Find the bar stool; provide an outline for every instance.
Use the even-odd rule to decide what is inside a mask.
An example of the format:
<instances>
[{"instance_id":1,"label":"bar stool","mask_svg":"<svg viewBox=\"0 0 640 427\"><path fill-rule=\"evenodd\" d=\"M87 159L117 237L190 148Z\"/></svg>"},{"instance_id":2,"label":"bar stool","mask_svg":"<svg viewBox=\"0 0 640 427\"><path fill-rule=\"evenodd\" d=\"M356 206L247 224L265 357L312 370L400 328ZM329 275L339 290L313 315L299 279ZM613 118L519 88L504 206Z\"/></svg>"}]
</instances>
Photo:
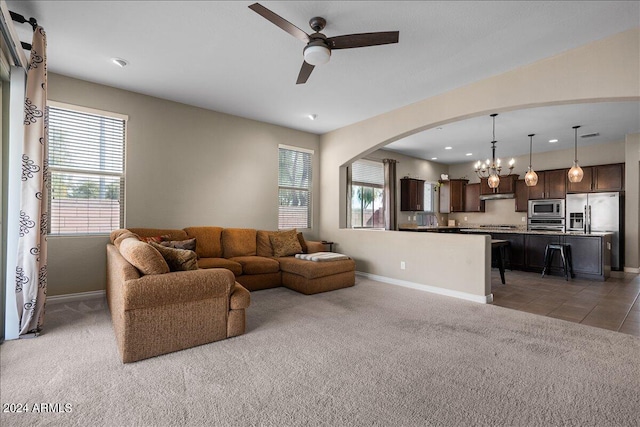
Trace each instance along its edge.
<instances>
[{"instance_id":1,"label":"bar stool","mask_svg":"<svg viewBox=\"0 0 640 427\"><path fill-rule=\"evenodd\" d=\"M562 264L565 280L569 281L568 280L569 272L572 278L576 277L575 276L572 265L571 244L547 244L545 249L544 262L544 267L542 273L542 277L544 277L546 272L550 269L554 254L559 251L562 260Z\"/></svg>"}]
</instances>

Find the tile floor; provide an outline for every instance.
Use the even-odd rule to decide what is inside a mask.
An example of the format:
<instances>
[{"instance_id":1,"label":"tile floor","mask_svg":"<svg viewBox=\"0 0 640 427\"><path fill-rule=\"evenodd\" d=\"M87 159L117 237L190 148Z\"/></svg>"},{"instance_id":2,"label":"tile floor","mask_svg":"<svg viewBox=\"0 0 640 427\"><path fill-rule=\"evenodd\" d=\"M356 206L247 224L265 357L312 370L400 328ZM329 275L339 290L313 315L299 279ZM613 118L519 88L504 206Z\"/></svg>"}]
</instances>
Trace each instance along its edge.
<instances>
[{"instance_id":1,"label":"tile floor","mask_svg":"<svg viewBox=\"0 0 640 427\"><path fill-rule=\"evenodd\" d=\"M492 270L492 290L495 305L556 318L633 335L640 337L640 275L634 274L615 272L616 277L610 277L606 282L600 282L577 279L566 281L560 276L546 276L542 279L540 274L526 272L505 270L506 285L502 285L497 268Z\"/></svg>"}]
</instances>

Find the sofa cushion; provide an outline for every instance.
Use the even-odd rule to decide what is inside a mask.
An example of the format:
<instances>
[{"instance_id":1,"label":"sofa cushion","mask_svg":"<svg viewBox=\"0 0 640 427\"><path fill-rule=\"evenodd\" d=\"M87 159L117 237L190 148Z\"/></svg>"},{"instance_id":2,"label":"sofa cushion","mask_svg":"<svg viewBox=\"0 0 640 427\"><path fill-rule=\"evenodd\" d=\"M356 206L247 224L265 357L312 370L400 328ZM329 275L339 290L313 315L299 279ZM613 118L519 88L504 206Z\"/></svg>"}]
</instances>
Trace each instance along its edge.
<instances>
[{"instance_id":1,"label":"sofa cushion","mask_svg":"<svg viewBox=\"0 0 640 427\"><path fill-rule=\"evenodd\" d=\"M257 255L259 256L270 257L274 256L273 248L270 240L270 236L275 235L283 231L273 231L257 230ZM306 242L302 233L297 231L297 237L302 249L302 253L307 253L307 247Z\"/></svg>"},{"instance_id":2,"label":"sofa cushion","mask_svg":"<svg viewBox=\"0 0 640 427\"><path fill-rule=\"evenodd\" d=\"M246 256L242 257L234 257L229 259L242 265L242 274L249 274L247 275L257 274L276 273L281 269L277 260L271 258L256 256Z\"/></svg>"},{"instance_id":3,"label":"sofa cushion","mask_svg":"<svg viewBox=\"0 0 640 427\"><path fill-rule=\"evenodd\" d=\"M257 242L256 253L257 256L268 257L273 257L273 250L271 245L270 236L278 233L278 231L274 231L258 230L256 238Z\"/></svg>"},{"instance_id":4,"label":"sofa cushion","mask_svg":"<svg viewBox=\"0 0 640 427\"><path fill-rule=\"evenodd\" d=\"M257 233L255 229L241 228L225 228L222 232L222 238L223 254L224 258L228 258L244 256L251 256L256 255L256 239Z\"/></svg>"},{"instance_id":5,"label":"sofa cushion","mask_svg":"<svg viewBox=\"0 0 640 427\"><path fill-rule=\"evenodd\" d=\"M298 275L310 279L322 277L345 272L355 271L355 262L353 259L333 261L331 262L317 262L298 259L294 257L283 257L278 259L281 271Z\"/></svg>"},{"instance_id":6,"label":"sofa cushion","mask_svg":"<svg viewBox=\"0 0 640 427\"><path fill-rule=\"evenodd\" d=\"M148 243L159 251L165 260L169 267L170 271L180 271L197 270L198 268L196 253L194 251L163 246L163 245L153 242Z\"/></svg>"},{"instance_id":7,"label":"sofa cushion","mask_svg":"<svg viewBox=\"0 0 640 427\"><path fill-rule=\"evenodd\" d=\"M164 247L187 250L195 252L196 248L196 239L192 237L192 239L172 241L164 241L158 243Z\"/></svg>"},{"instance_id":8,"label":"sofa cushion","mask_svg":"<svg viewBox=\"0 0 640 427\"><path fill-rule=\"evenodd\" d=\"M223 256L222 241L222 232L223 228L219 227L203 226L196 227L190 227L183 229L189 237L196 239L196 253L201 258L220 258Z\"/></svg>"},{"instance_id":9,"label":"sofa cushion","mask_svg":"<svg viewBox=\"0 0 640 427\"><path fill-rule=\"evenodd\" d=\"M138 269L143 275L160 274L169 273L169 267L162 255L151 245L141 241L134 237L130 237L122 240L120 243L119 250L122 255L127 261Z\"/></svg>"},{"instance_id":10,"label":"sofa cushion","mask_svg":"<svg viewBox=\"0 0 640 427\"><path fill-rule=\"evenodd\" d=\"M112 234L113 237L115 237L112 241L113 244L118 248L120 247L120 243L124 240L128 238L134 238L138 240L139 240L139 237L135 234L127 230L125 230L126 232L114 235Z\"/></svg>"},{"instance_id":11,"label":"sofa cushion","mask_svg":"<svg viewBox=\"0 0 640 427\"><path fill-rule=\"evenodd\" d=\"M236 276L242 275L242 266L237 262L233 261L223 258L199 258L198 261L198 267L202 269L215 268L224 268L229 270Z\"/></svg>"},{"instance_id":12,"label":"sofa cushion","mask_svg":"<svg viewBox=\"0 0 640 427\"><path fill-rule=\"evenodd\" d=\"M297 236L297 231L294 229L292 230L280 232L269 236L270 241L273 249L273 255L276 257L280 257L293 255L303 252Z\"/></svg>"}]
</instances>

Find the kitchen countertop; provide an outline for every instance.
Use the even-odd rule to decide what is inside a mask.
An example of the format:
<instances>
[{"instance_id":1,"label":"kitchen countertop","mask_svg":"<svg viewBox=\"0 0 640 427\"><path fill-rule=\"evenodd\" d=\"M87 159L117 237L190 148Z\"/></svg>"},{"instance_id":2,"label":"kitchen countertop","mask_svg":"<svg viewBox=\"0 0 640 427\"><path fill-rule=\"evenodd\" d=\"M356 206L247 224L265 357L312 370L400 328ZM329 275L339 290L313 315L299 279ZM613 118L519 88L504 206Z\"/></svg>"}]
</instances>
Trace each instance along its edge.
<instances>
[{"instance_id":1,"label":"kitchen countertop","mask_svg":"<svg viewBox=\"0 0 640 427\"><path fill-rule=\"evenodd\" d=\"M474 227L456 226L413 226L411 227L400 227L398 231L430 232L451 232L474 233L483 233L487 234L492 233L521 234L527 234L531 235L535 234L546 235L560 235L564 236L568 235L575 236L592 236L596 237L614 234L610 232L594 232L590 233L576 232L565 232L551 231L519 229L501 228L498 227L494 228L489 227L483 228Z\"/></svg>"}]
</instances>

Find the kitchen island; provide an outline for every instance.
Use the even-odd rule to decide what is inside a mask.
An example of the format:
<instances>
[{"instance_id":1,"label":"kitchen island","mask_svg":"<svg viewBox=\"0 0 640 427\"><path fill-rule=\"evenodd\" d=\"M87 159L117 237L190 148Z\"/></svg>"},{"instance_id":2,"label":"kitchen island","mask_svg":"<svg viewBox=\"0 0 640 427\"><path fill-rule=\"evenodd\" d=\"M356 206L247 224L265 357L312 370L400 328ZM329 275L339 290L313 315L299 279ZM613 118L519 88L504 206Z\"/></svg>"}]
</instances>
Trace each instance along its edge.
<instances>
[{"instance_id":1,"label":"kitchen island","mask_svg":"<svg viewBox=\"0 0 640 427\"><path fill-rule=\"evenodd\" d=\"M528 230L516 227L441 227L404 227L399 229L403 231L426 232L450 232L474 234L489 234L493 240L505 240L510 243L505 255L505 264L508 269L541 273L544 266L544 253L547 244L571 244L573 267L576 277L586 279L603 281L610 277L611 269L611 251L612 233L581 233L534 230ZM562 266L560 258L555 256L551 266L551 275L562 275Z\"/></svg>"}]
</instances>

